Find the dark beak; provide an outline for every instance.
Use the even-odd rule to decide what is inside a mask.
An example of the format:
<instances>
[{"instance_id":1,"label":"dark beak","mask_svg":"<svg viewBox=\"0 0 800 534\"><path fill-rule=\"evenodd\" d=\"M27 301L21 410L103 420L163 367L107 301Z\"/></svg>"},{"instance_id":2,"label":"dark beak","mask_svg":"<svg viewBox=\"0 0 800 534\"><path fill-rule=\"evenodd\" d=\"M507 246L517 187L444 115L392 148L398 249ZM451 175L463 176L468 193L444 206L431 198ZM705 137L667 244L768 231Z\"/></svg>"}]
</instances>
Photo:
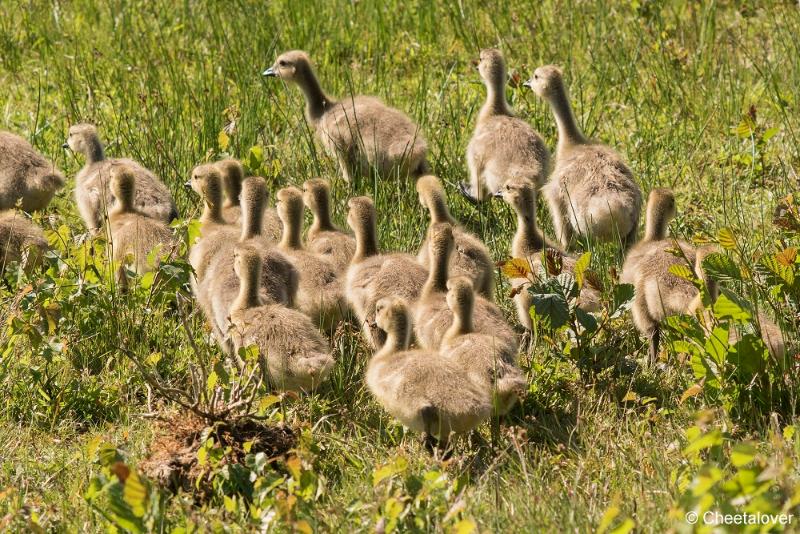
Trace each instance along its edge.
<instances>
[{"instance_id":1,"label":"dark beak","mask_svg":"<svg viewBox=\"0 0 800 534\"><path fill-rule=\"evenodd\" d=\"M262 76L267 77L277 77L277 72L271 67L262 72Z\"/></svg>"},{"instance_id":2,"label":"dark beak","mask_svg":"<svg viewBox=\"0 0 800 534\"><path fill-rule=\"evenodd\" d=\"M523 86L529 88L533 89L533 85L532 80L528 80L522 83Z\"/></svg>"},{"instance_id":3,"label":"dark beak","mask_svg":"<svg viewBox=\"0 0 800 534\"><path fill-rule=\"evenodd\" d=\"M190 191L192 190L191 181L188 181L184 183L184 187L186 191Z\"/></svg>"},{"instance_id":4,"label":"dark beak","mask_svg":"<svg viewBox=\"0 0 800 534\"><path fill-rule=\"evenodd\" d=\"M62 145L62 148L65 149L69 149L69 144L66 142L65 141Z\"/></svg>"},{"instance_id":5,"label":"dark beak","mask_svg":"<svg viewBox=\"0 0 800 534\"><path fill-rule=\"evenodd\" d=\"M503 194L502 191L498 191L492 194L494 195L491 195L495 198L501 199L503 198Z\"/></svg>"}]
</instances>

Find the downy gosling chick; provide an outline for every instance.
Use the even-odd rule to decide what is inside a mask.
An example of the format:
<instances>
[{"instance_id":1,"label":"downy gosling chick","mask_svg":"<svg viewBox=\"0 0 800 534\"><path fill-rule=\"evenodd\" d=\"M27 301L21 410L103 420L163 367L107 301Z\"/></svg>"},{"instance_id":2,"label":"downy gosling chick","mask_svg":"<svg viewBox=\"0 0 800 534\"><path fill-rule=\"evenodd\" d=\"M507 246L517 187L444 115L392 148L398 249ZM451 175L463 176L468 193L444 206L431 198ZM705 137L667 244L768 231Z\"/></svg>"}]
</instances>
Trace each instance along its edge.
<instances>
[{"instance_id":1,"label":"downy gosling chick","mask_svg":"<svg viewBox=\"0 0 800 534\"><path fill-rule=\"evenodd\" d=\"M262 257L259 251L246 244L237 246L234 251L234 270L240 280L238 295L231 307L229 333L236 351L254 345L258 348L262 364L268 369L271 383L279 389L311 391L326 380L335 362L329 351L327 342L307 316L297 311L273 302L265 302L259 295L261 283Z\"/></svg>"},{"instance_id":2,"label":"downy gosling chick","mask_svg":"<svg viewBox=\"0 0 800 534\"><path fill-rule=\"evenodd\" d=\"M472 201L484 201L488 189L490 195L498 191L508 179L516 178L528 181L538 188L545 183L549 169L550 154L541 136L525 121L516 117L506 100L505 87L507 80L506 64L500 51L496 49L485 49L480 52L478 70L487 90L486 100L479 113L475 129L466 154L471 179L470 184L460 183L461 192Z\"/></svg>"},{"instance_id":3,"label":"downy gosling chick","mask_svg":"<svg viewBox=\"0 0 800 534\"><path fill-rule=\"evenodd\" d=\"M416 301L427 277L427 270L419 264L413 256L401 253L379 254L376 222L377 214L372 200L367 197L353 197L348 202L347 223L354 232L356 240L356 250L347 272L345 286L346 296L362 327L366 341L373 347L380 347L384 340L384 332L374 327L375 305L380 299L392 296L401 297L411 303Z\"/></svg>"},{"instance_id":4,"label":"downy gosling chick","mask_svg":"<svg viewBox=\"0 0 800 534\"><path fill-rule=\"evenodd\" d=\"M452 313L453 319L452 324L443 337L440 352L474 375L477 379L485 381L494 394L497 411L501 415L506 414L527 390L528 385L525 376L517 366L517 353L498 343L494 336L476 332L474 327L473 314L475 296L471 281L466 277L450 278L447 284L447 303Z\"/></svg>"},{"instance_id":5,"label":"downy gosling chick","mask_svg":"<svg viewBox=\"0 0 800 534\"><path fill-rule=\"evenodd\" d=\"M430 262L427 279L417 302L413 307L416 338L418 343L422 348L430 350L438 349L446 332L453 322L453 315L446 301L449 259L454 245L452 229L448 223L439 223L431 226L428 234L429 254ZM517 348L516 335L506 322L499 308L483 297L476 297L475 316L478 331L494 338L497 345L510 352L516 353Z\"/></svg>"},{"instance_id":6,"label":"downy gosling chick","mask_svg":"<svg viewBox=\"0 0 800 534\"><path fill-rule=\"evenodd\" d=\"M117 281L124 285L126 281L125 265L129 265L138 275L157 269L162 257L174 255L177 251L177 242L169 226L160 220L149 217L138 209L135 202L137 181L133 169L118 164L110 169L110 188L114 201L113 206L108 215L113 261L118 266Z\"/></svg>"},{"instance_id":7,"label":"downy gosling chick","mask_svg":"<svg viewBox=\"0 0 800 534\"><path fill-rule=\"evenodd\" d=\"M131 159L107 159L96 129L92 124L79 124L70 127L67 141L63 146L86 157L85 166L78 172L76 179L75 196L79 211L89 230L94 233L101 228L105 216L113 207L112 197L109 185L111 168L122 165L130 169L136 180L136 190L135 207L146 216L168 223L179 217L172 195L165 185L150 171Z\"/></svg>"},{"instance_id":8,"label":"downy gosling chick","mask_svg":"<svg viewBox=\"0 0 800 534\"><path fill-rule=\"evenodd\" d=\"M287 187L277 192L277 211L283 225L283 237L278 247L294 265L299 275L299 283L295 304L296 308L310 317L319 327L327 332L333 332L348 308L344 294L342 281L337 275L336 267L326 258L303 249L301 238L304 208L302 191L294 187Z\"/></svg>"},{"instance_id":9,"label":"downy gosling chick","mask_svg":"<svg viewBox=\"0 0 800 534\"><path fill-rule=\"evenodd\" d=\"M238 160L232 159L226 159L215 163L221 175L225 199L222 209L222 214L225 221L230 224L241 224L242 211L240 201L240 197L244 175L244 168ZM276 243L281 239L282 229L280 220L275 209L271 208L266 208L263 215L263 223L262 236Z\"/></svg>"},{"instance_id":10,"label":"downy gosling chick","mask_svg":"<svg viewBox=\"0 0 800 534\"><path fill-rule=\"evenodd\" d=\"M626 247L635 243L642 200L641 190L629 168L618 153L609 147L586 138L581 131L573 115L560 68L553 66L544 66L536 69L532 79L525 83L550 105L556 120L558 131L558 143L556 152L555 167L547 184L541 189L550 210L557 238L564 249L568 248L574 234L589 236L605 242L620 239Z\"/></svg>"},{"instance_id":11,"label":"downy gosling chick","mask_svg":"<svg viewBox=\"0 0 800 534\"><path fill-rule=\"evenodd\" d=\"M29 212L46 209L56 192L64 186L65 181L64 177L58 169L44 158L28 141L17 135L0 130L0 211L10 209L17 206L24 211Z\"/></svg>"},{"instance_id":12,"label":"downy gosling chick","mask_svg":"<svg viewBox=\"0 0 800 534\"><path fill-rule=\"evenodd\" d=\"M338 275L344 275L355 252L355 238L351 235L336 227L331 221L330 202L330 187L328 182L320 178L315 178L303 182L303 201L312 214L313 220L307 234L307 247L310 252L326 257L334 266Z\"/></svg>"},{"instance_id":13,"label":"downy gosling chick","mask_svg":"<svg viewBox=\"0 0 800 534\"><path fill-rule=\"evenodd\" d=\"M694 247L682 241L667 237L669 221L675 216L676 210L674 195L668 188L658 188L651 191L648 199L644 239L631 248L623 265L620 282L633 284L635 293L632 309L634 324L639 332L649 338L649 362L655 362L658 356L660 336L660 323L668 316L688 313L690 305L699 291L690 281L669 272L672 265L684 265L690 269L694 268L696 260Z\"/></svg>"},{"instance_id":14,"label":"downy gosling chick","mask_svg":"<svg viewBox=\"0 0 800 534\"><path fill-rule=\"evenodd\" d=\"M31 221L23 212L16 210L0 211L0 275L4 272L7 266L12 263L19 263L26 272L30 274L41 265L44 255L50 248L41 228Z\"/></svg>"},{"instance_id":15,"label":"downy gosling chick","mask_svg":"<svg viewBox=\"0 0 800 534\"><path fill-rule=\"evenodd\" d=\"M348 181L357 176L368 176L370 168L375 168L383 178L396 174L416 177L426 172L428 166L426 161L427 145L417 126L407 115L396 109L387 106L379 98L368 96L348 96L337 102L323 91L317 78L308 55L302 51L295 50L281 54L272 66L263 72L263 76L274 77L296 84L303 92L306 102L305 116L317 133L318 137L330 155L337 158L344 178Z\"/></svg>"},{"instance_id":16,"label":"downy gosling chick","mask_svg":"<svg viewBox=\"0 0 800 534\"><path fill-rule=\"evenodd\" d=\"M386 411L411 430L423 433L429 438L437 439L440 446L445 447L452 434L465 434L490 417L493 408L491 393L485 381L476 378L454 360L444 357L436 352L420 350L409 350L412 328L412 321L406 302L399 298L382 299L377 303L375 322L386 334L386 341L382 349L375 353L369 361L366 372L366 382L369 390Z\"/></svg>"},{"instance_id":17,"label":"downy gosling chick","mask_svg":"<svg viewBox=\"0 0 800 534\"><path fill-rule=\"evenodd\" d=\"M514 211L517 217L517 229L511 244L511 256L528 260L534 275L538 275L545 254L555 255L561 259L562 270L573 273L576 259L567 254L543 235L537 227L536 218L536 187L526 180L513 179L507 182L496 195L504 200ZM519 288L530 283L528 277L511 278L510 282L515 293L514 299L520 324L527 330L531 330L532 326L530 311L532 300L528 291ZM599 311L601 304L601 293L586 281L580 291L577 304L583 310L589 312Z\"/></svg>"},{"instance_id":18,"label":"downy gosling chick","mask_svg":"<svg viewBox=\"0 0 800 534\"><path fill-rule=\"evenodd\" d=\"M449 272L449 277L466 276L472 280L477 291L486 298L490 300L494 299L494 276L495 266L488 249L484 243L477 237L463 228L451 215L446 202L445 193L441 183L435 176L427 175L418 179L416 186L420 204L429 212L431 220L430 226L441 223L449 223L453 228L453 235L455 242L455 250L450 259ZM420 248L417 257L420 264L426 267L429 265L428 244L426 239Z\"/></svg>"}]
</instances>

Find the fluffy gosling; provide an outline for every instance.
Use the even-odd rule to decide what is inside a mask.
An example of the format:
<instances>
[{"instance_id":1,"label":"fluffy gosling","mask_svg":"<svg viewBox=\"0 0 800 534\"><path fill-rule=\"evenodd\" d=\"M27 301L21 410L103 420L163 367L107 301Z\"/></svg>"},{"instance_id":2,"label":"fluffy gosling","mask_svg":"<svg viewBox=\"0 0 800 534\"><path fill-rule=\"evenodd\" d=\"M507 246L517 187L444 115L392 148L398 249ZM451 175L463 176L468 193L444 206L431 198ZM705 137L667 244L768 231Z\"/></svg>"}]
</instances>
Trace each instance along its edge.
<instances>
[{"instance_id":1,"label":"fluffy gosling","mask_svg":"<svg viewBox=\"0 0 800 534\"><path fill-rule=\"evenodd\" d=\"M57 191L63 187L65 182L64 177L58 169L44 158L28 141L17 135L0 130L0 211L10 209L17 206L24 211L29 212L45 209Z\"/></svg>"},{"instance_id":2,"label":"fluffy gosling","mask_svg":"<svg viewBox=\"0 0 800 534\"><path fill-rule=\"evenodd\" d=\"M23 213L17 210L0 211L0 275L4 272L7 266L12 263L19 263L26 272L30 274L42 263L44 255L50 248L41 228L36 225Z\"/></svg>"},{"instance_id":3,"label":"fluffy gosling","mask_svg":"<svg viewBox=\"0 0 800 534\"><path fill-rule=\"evenodd\" d=\"M310 252L324 256L335 266L338 275L343 275L346 271L355 252L356 245L354 237L338 228L331 222L330 203L330 187L328 182L320 178L306 180L303 185L303 199L305 206L312 212L313 220L307 234L307 247Z\"/></svg>"}]
</instances>

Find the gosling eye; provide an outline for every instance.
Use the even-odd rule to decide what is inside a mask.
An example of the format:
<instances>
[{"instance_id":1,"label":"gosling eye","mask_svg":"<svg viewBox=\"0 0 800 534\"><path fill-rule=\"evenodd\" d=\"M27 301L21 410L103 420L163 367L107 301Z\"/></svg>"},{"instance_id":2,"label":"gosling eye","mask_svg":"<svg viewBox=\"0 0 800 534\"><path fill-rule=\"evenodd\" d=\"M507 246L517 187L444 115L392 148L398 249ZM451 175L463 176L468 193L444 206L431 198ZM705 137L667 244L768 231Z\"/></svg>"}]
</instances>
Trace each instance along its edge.
<instances>
[{"instance_id":1,"label":"gosling eye","mask_svg":"<svg viewBox=\"0 0 800 534\"><path fill-rule=\"evenodd\" d=\"M280 67L284 67L287 66L287 62L284 60L279 60L278 64L279 64Z\"/></svg>"},{"instance_id":2,"label":"gosling eye","mask_svg":"<svg viewBox=\"0 0 800 534\"><path fill-rule=\"evenodd\" d=\"M538 74L534 74L534 79L536 80L540 79L539 78Z\"/></svg>"}]
</instances>

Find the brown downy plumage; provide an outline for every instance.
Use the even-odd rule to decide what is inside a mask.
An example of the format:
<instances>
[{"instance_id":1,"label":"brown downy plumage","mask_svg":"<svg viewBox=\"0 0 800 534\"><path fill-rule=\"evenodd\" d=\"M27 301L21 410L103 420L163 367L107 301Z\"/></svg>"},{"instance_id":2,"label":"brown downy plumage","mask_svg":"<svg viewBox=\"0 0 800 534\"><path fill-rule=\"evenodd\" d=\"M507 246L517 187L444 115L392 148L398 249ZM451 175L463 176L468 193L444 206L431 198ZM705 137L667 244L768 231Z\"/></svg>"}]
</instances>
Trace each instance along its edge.
<instances>
[{"instance_id":1,"label":"brown downy plumage","mask_svg":"<svg viewBox=\"0 0 800 534\"><path fill-rule=\"evenodd\" d=\"M451 215L447 206L444 189L436 176L428 175L418 179L416 186L420 203L429 213L431 218L431 226L440 223L450 223L453 227L453 235L455 242L455 253L451 255L449 270L450 277L465 276L471 279L477 291L491 301L494 297L494 275L495 267L488 249L480 239L464 229ZM417 258L421 265L427 267L429 263L427 241L424 241L419 250Z\"/></svg>"},{"instance_id":2,"label":"brown downy plumage","mask_svg":"<svg viewBox=\"0 0 800 534\"><path fill-rule=\"evenodd\" d=\"M528 385L525 376L517 366L517 353L498 341L496 337L475 331L473 312L475 297L471 281L467 277L450 278L447 284L447 295L446 300L453 317L451 325L443 336L440 352L453 360L480 380L484 380L494 393L497 411L501 415L508 413L521 396L525 394Z\"/></svg>"},{"instance_id":3,"label":"brown downy plumage","mask_svg":"<svg viewBox=\"0 0 800 534\"><path fill-rule=\"evenodd\" d=\"M158 268L161 257L170 256L177 252L177 242L170 228L164 222L147 216L135 206L137 180L134 173L129 167L119 165L112 168L110 174L110 188L114 201L113 206L108 215L113 260L118 266L117 281L125 287L127 279L125 273L125 265L130 266L138 275Z\"/></svg>"},{"instance_id":4,"label":"brown downy plumage","mask_svg":"<svg viewBox=\"0 0 800 534\"><path fill-rule=\"evenodd\" d=\"M452 434L463 434L471 430L490 417L492 410L491 392L485 382L474 377L455 361L436 352L420 350L408 350L412 329L412 321L406 302L399 297L378 300L375 320L377 327L386 333L386 341L383 347L371 357L367 367L365 380L370 391L386 411L412 430L437 438L440 444L445 447Z\"/></svg>"},{"instance_id":5,"label":"brown downy plumage","mask_svg":"<svg viewBox=\"0 0 800 534\"><path fill-rule=\"evenodd\" d=\"M651 191L648 201L644 239L631 248L625 260L620 278L621 282L634 284L635 294L632 312L634 323L639 332L649 338L649 357L651 362L655 362L658 356L660 333L660 323L668 316L687 313L690 305L699 291L690 281L671 273L669 268L675 265L682 265L690 269L694 267L696 260L694 247L676 239L667 237L669 223L676 213L674 196L671 191L665 188L658 188Z\"/></svg>"},{"instance_id":6,"label":"brown downy plumage","mask_svg":"<svg viewBox=\"0 0 800 534\"><path fill-rule=\"evenodd\" d=\"M550 209L556 234L563 247L567 249L574 234L593 237L602 241L621 240L627 247L635 242L642 199L641 191L630 169L613 149L584 137L573 115L560 69L554 66L545 66L537 68L532 79L525 83L551 106L558 128L558 141L554 170L547 184L542 187L542 193Z\"/></svg>"},{"instance_id":7,"label":"brown downy plumage","mask_svg":"<svg viewBox=\"0 0 800 534\"><path fill-rule=\"evenodd\" d=\"M545 254L558 258L564 271L573 273L576 259L567 254L543 235L538 228L536 222L536 190L534 185L525 180L515 180L507 182L497 194L513 209L517 217L517 229L511 245L511 256L528 260L534 275L538 275ZM531 295L525 290L519 289L530 282L527 277L510 279L515 292L514 299L520 324L529 331L533 327L529 311L532 304ZM601 296L599 291L586 281L581 289L578 299L578 306L585 311L591 312L598 311L601 305Z\"/></svg>"},{"instance_id":8,"label":"brown downy plumage","mask_svg":"<svg viewBox=\"0 0 800 534\"><path fill-rule=\"evenodd\" d=\"M233 256L234 270L239 280L238 293L230 308L229 326L227 330L236 351L255 345L258 349L262 364L269 372L271 384L280 389L312 391L325 381L335 362L329 351L327 342L307 316L283 305L263 300L260 294L262 266L262 254L250 245L241 243L235 247Z\"/></svg>"},{"instance_id":9,"label":"brown downy plumage","mask_svg":"<svg viewBox=\"0 0 800 534\"><path fill-rule=\"evenodd\" d=\"M362 327L366 340L374 347L380 347L384 339L384 333L374 327L375 305L379 299L392 296L401 297L411 303L415 302L427 277L427 270L416 262L415 258L407 254L400 253L380 254L378 249L375 206L369 197L355 197L349 200L347 221L356 238L356 250L347 272L345 287L345 294Z\"/></svg>"},{"instance_id":10,"label":"brown downy plumage","mask_svg":"<svg viewBox=\"0 0 800 534\"><path fill-rule=\"evenodd\" d=\"M487 90L487 98L479 113L475 129L467 149L466 157L471 179L470 184L461 184L461 190L468 198L478 201L484 200L488 189L489 195L499 191L508 179L516 178L528 181L537 188L545 183L549 169L550 154L541 136L525 121L516 117L506 101L505 90L507 78L505 61L500 51L496 49L481 50L478 70Z\"/></svg>"},{"instance_id":11,"label":"brown downy plumage","mask_svg":"<svg viewBox=\"0 0 800 534\"><path fill-rule=\"evenodd\" d=\"M4 272L8 264L15 263L20 263L24 270L30 274L42 263L44 255L50 248L41 228L36 225L23 213L17 210L0 211L0 273Z\"/></svg>"},{"instance_id":12,"label":"brown downy plumage","mask_svg":"<svg viewBox=\"0 0 800 534\"><path fill-rule=\"evenodd\" d=\"M227 223L240 225L242 215L240 197L244 175L244 168L238 160L232 159L226 159L215 163L221 175L225 200L222 207L222 216ZM276 243L280 240L282 232L281 222L274 208L266 208L262 217L263 221L262 236Z\"/></svg>"},{"instance_id":13,"label":"brown downy plumage","mask_svg":"<svg viewBox=\"0 0 800 534\"><path fill-rule=\"evenodd\" d=\"M242 227L238 235L222 244L210 262L207 274L200 284L199 293L206 298L211 320L214 325L224 347L230 348L225 335L227 320L231 306L239 291L239 279L234 270L233 251L237 243L251 246L261 253L261 276L259 294L262 301L290 306L294 305L298 289L299 275L292 263L270 240L262 237L263 225L262 217L267 199L267 191L264 179L257 177L249 177L243 181L240 195L242 211Z\"/></svg>"},{"instance_id":14,"label":"brown downy plumage","mask_svg":"<svg viewBox=\"0 0 800 534\"><path fill-rule=\"evenodd\" d=\"M322 255L330 260L335 267L338 275L344 275L355 252L355 240L353 236L336 227L331 221L330 204L330 187L327 181L320 178L306 180L303 185L303 201L314 217L307 234L307 247L310 252Z\"/></svg>"},{"instance_id":15,"label":"brown downy plumage","mask_svg":"<svg viewBox=\"0 0 800 534\"><path fill-rule=\"evenodd\" d=\"M0 131L0 211L18 207L27 212L46 209L56 192L64 186L65 180L61 173L53 164L49 162L23 138L9 132Z\"/></svg>"},{"instance_id":16,"label":"brown downy plumage","mask_svg":"<svg viewBox=\"0 0 800 534\"><path fill-rule=\"evenodd\" d=\"M136 190L135 207L146 216L168 223L179 216L170 191L154 174L133 160L122 158L107 159L96 129L92 124L81 124L70 127L68 139L64 146L85 156L87 162L76 177L75 196L79 211L89 230L95 232L101 228L105 215L113 208L113 200L109 185L111 168L122 165L130 169L136 179Z\"/></svg>"},{"instance_id":17,"label":"brown downy plumage","mask_svg":"<svg viewBox=\"0 0 800 534\"><path fill-rule=\"evenodd\" d=\"M447 222L432 225L428 233L429 253L430 262L427 279L417 302L414 307L414 318L416 338L419 345L428 350L438 349L445 333L452 324L453 315L446 301L449 258L454 247L452 228ZM506 322L499 308L485 298L478 296L476 300L475 311L477 330L481 333L491 336L509 352L516 352L517 344L514 332Z\"/></svg>"},{"instance_id":18,"label":"brown downy plumage","mask_svg":"<svg viewBox=\"0 0 800 534\"><path fill-rule=\"evenodd\" d=\"M410 118L399 110L387 106L378 98L367 96L349 96L339 101L334 100L322 90L309 58L305 52L296 50L281 54L272 67L263 72L264 76L278 77L285 81L297 84L304 94L306 102L306 118L315 129L320 140L330 155L337 158L344 177L348 182L353 177L368 175L370 168L376 168L382 177L389 177L396 172L402 175L418 176L426 172L427 166L426 156L427 146L418 128Z\"/></svg>"},{"instance_id":19,"label":"brown downy plumage","mask_svg":"<svg viewBox=\"0 0 800 534\"><path fill-rule=\"evenodd\" d=\"M299 283L295 305L297 309L310 317L319 327L328 332L333 332L347 309L347 305L343 290L343 282L338 276L335 266L326 258L303 249L301 238L304 208L302 191L294 187L287 187L277 192L277 210L283 225L283 236L278 248L287 256L299 273Z\"/></svg>"}]
</instances>

